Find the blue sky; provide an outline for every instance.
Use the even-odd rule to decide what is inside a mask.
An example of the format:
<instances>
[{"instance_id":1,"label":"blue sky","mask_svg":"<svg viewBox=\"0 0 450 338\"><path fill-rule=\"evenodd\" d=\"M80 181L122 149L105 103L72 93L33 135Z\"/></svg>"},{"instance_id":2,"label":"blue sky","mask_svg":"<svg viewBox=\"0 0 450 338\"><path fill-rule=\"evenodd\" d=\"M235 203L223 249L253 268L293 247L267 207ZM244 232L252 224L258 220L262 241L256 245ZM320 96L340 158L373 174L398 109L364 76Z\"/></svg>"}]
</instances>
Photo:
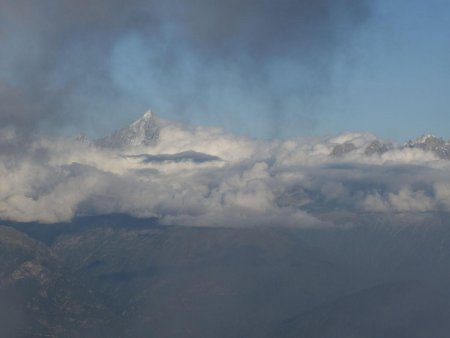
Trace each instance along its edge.
<instances>
[{"instance_id":1,"label":"blue sky","mask_svg":"<svg viewBox=\"0 0 450 338\"><path fill-rule=\"evenodd\" d=\"M319 130L325 132L331 132L347 130L360 130L369 131L381 136L402 140L429 132L449 138L450 135L450 2L441 0L423 1L413 1L377 1L376 11L366 27L361 33L355 43L357 54L350 70L337 69L335 81L336 89L331 100L324 109L330 111L329 115L325 114L324 123L320 125Z\"/></svg>"},{"instance_id":2,"label":"blue sky","mask_svg":"<svg viewBox=\"0 0 450 338\"><path fill-rule=\"evenodd\" d=\"M126 123L138 116L149 106L163 117L196 124L217 125L236 133L259 137L286 137L310 135L328 135L346 131L368 131L381 137L402 141L430 132L448 138L450 137L450 2L438 0L424 1L396 1L376 0L372 8L370 17L358 30L346 46L348 52L338 52L332 60L329 83L316 94L296 100L289 96L288 109L274 131L274 116L281 114L265 103L259 94L240 90L239 83L245 80L240 78L239 69L225 65L204 65L186 52L181 63L177 64L178 81L181 85L169 94L171 82L154 81L165 77L152 67L157 62L145 63L150 58L159 58L143 46L139 38L132 35L121 40L115 47L112 59L114 77L133 102L122 108L133 110L131 114L120 114L105 129ZM272 60L270 67L274 68L269 83L262 81L259 85L267 88L267 92L285 99L286 95L277 93L287 91L303 81L314 87L315 74L309 74L304 64ZM215 78L210 88L191 86L189 81L194 81L202 69ZM187 102L201 99L202 103L180 112L170 103L173 96L178 100ZM153 50L168 48L165 41L156 41Z\"/></svg>"}]
</instances>

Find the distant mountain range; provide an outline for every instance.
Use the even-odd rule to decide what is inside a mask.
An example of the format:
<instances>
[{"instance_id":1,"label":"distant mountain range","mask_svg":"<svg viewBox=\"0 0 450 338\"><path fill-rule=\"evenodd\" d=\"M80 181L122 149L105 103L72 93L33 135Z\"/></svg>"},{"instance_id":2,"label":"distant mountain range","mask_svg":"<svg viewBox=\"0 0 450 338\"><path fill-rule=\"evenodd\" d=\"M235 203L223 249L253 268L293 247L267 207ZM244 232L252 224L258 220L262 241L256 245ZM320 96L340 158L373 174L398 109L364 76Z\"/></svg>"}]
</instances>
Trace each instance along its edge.
<instances>
[{"instance_id":1,"label":"distant mountain range","mask_svg":"<svg viewBox=\"0 0 450 338\"><path fill-rule=\"evenodd\" d=\"M429 134L418 137L416 140L409 140L406 144L397 146L390 142L384 142L380 140L375 140L367 145L364 145L364 154L368 156L377 155L381 155L389 151L395 150L412 149L418 149L432 153L441 159L450 160L450 141L446 141L442 138ZM339 144L337 144L332 151L330 155L339 157L359 149L354 143L350 142Z\"/></svg>"},{"instance_id":2,"label":"distant mountain range","mask_svg":"<svg viewBox=\"0 0 450 338\"><path fill-rule=\"evenodd\" d=\"M148 111L143 116L132 123L128 126L120 129L102 138L92 141L82 134L76 138L78 142L85 143L89 143L102 148L115 149L122 149L139 146L142 147L151 147L157 145L160 139L160 133L162 129L168 126L174 125L174 123L160 118L152 111ZM381 155L392 150L417 149L432 153L437 157L441 159L450 160L450 141L444 139L430 134L426 134L408 142L402 145L396 145L391 142L387 142L377 139L373 140L362 145L357 145L350 141L335 144L334 148L331 150L330 155L336 157L341 157L358 150L362 150L365 156Z\"/></svg>"}]
</instances>

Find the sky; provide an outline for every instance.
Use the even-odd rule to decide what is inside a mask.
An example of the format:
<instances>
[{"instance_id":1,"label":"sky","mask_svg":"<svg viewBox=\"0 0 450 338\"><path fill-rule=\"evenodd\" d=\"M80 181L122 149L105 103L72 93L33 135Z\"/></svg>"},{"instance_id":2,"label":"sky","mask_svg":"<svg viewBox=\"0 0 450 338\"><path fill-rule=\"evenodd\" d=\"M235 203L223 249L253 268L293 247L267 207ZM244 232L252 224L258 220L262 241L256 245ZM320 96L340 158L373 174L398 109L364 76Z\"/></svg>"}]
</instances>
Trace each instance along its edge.
<instances>
[{"instance_id":1,"label":"sky","mask_svg":"<svg viewBox=\"0 0 450 338\"><path fill-rule=\"evenodd\" d=\"M402 142L428 132L450 139L450 130L446 127L450 121L448 88L450 84L450 2L441 0L419 1L356 0L284 1L240 1L172 0L163 2L154 0L112 1L23 1L0 0L0 100L0 122L4 129L12 129L24 138L31 134L43 132L68 134L82 132L98 137L130 123L149 109L156 111L161 117L195 125L217 126L236 134L262 138L284 138L302 136L333 135L348 131L361 131L373 133L380 137Z\"/></svg>"},{"instance_id":2,"label":"sky","mask_svg":"<svg viewBox=\"0 0 450 338\"><path fill-rule=\"evenodd\" d=\"M448 138L450 134L448 127L450 120L450 98L449 94L450 74L450 3L446 1L377 1L373 15L353 46L357 49L357 57L350 72L339 70L336 79L338 89L333 93L334 101L326 108L332 111L335 103L337 114L330 114L329 118L323 125L323 131L332 132L336 129L342 131L346 129L371 131L381 136L401 140L411 138L422 133L432 133Z\"/></svg>"}]
</instances>

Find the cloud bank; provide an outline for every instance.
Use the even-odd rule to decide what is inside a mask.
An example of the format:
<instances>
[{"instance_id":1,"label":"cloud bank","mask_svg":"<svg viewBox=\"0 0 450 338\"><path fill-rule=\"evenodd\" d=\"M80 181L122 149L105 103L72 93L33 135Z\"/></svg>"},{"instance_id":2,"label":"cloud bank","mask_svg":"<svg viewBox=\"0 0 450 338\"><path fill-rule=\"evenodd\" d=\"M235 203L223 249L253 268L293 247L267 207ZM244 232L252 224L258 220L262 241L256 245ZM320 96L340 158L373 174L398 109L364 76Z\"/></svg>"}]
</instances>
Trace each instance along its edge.
<instances>
[{"instance_id":1,"label":"cloud bank","mask_svg":"<svg viewBox=\"0 0 450 338\"><path fill-rule=\"evenodd\" d=\"M7 152L0 154L0 219L24 222L66 222L79 215L123 213L138 217L155 217L165 224L201 226L249 226L272 225L297 226L329 226L355 223L363 217L374 221L371 215L399 217L412 216L406 220L422 220L424 215L450 212L450 161L441 158L433 152L416 147L383 146L383 141L370 134L350 133L324 139L259 140L236 136L215 128L185 126L162 120L154 115L146 114L143 118L112 136L121 137L110 146L83 138L76 140L42 137L33 141L25 155L19 157ZM157 138L149 144L142 138L148 130L156 131ZM335 148L344 144L353 144L350 151L336 154ZM384 149L378 153L372 149Z\"/></svg>"}]
</instances>

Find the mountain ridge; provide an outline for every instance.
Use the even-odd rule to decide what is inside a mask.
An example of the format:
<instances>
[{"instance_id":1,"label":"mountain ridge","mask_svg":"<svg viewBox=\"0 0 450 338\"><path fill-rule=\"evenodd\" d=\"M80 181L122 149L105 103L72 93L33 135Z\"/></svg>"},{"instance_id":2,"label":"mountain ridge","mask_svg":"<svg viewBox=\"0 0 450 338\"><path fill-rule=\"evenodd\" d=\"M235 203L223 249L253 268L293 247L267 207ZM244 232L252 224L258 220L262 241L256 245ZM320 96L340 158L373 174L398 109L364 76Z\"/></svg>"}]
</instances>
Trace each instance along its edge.
<instances>
[{"instance_id":1,"label":"mountain ridge","mask_svg":"<svg viewBox=\"0 0 450 338\"><path fill-rule=\"evenodd\" d=\"M333 157L344 157L356 151L361 151L363 155L368 157L376 155L380 156L390 151L410 149L418 149L433 154L440 159L450 160L450 140L445 140L432 134L424 134L403 144L397 144L377 138L373 136L369 137L364 141L359 140L356 144L352 139L345 141L345 134L342 134L329 140L334 145L331 150L329 155ZM174 122L160 118L154 111L148 110L142 116L123 128L118 129L110 134L92 141L84 134L80 134L76 137L76 141L83 144L93 145L100 148L113 149L123 149L137 147L154 147L160 143L162 129L168 126L177 125Z\"/></svg>"},{"instance_id":2,"label":"mountain ridge","mask_svg":"<svg viewBox=\"0 0 450 338\"><path fill-rule=\"evenodd\" d=\"M123 148L129 146L141 146L139 145L148 146L155 145L158 141L161 128L165 123L150 110L148 110L143 116L133 122L128 126L115 131L111 134L99 139L93 142L97 146L107 148Z\"/></svg>"}]
</instances>

